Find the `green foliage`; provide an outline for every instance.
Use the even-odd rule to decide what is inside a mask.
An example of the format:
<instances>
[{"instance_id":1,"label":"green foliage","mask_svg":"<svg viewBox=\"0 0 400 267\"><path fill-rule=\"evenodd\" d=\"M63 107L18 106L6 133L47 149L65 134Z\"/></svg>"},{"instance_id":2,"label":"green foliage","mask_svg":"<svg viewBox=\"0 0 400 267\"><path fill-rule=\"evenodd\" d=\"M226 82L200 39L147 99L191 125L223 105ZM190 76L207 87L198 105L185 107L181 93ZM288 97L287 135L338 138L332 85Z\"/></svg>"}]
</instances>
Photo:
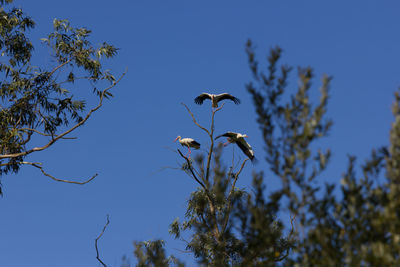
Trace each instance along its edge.
<instances>
[{"instance_id":1,"label":"green foliage","mask_svg":"<svg viewBox=\"0 0 400 267\"><path fill-rule=\"evenodd\" d=\"M136 242L134 243L135 249L134 253L138 261L136 266L141 267L150 267L154 266L155 267L172 266L183 267L184 265L180 261L173 257L166 257L165 249L163 247L165 242L161 240L156 240L152 241Z\"/></svg>"},{"instance_id":2,"label":"green foliage","mask_svg":"<svg viewBox=\"0 0 400 267\"><path fill-rule=\"evenodd\" d=\"M297 215L309 201L315 190L310 184L326 167L331 154L329 148L325 153L319 149L314 152L311 147L313 143L328 134L332 121L324 118L327 109L328 91L331 78L325 75L322 80L320 104L313 108L309 96L313 74L311 68L298 68L299 85L295 92L284 98L288 81L289 74L292 68L284 65L280 67L280 73L276 74L278 61L281 56L281 48L270 49L268 75L259 69L250 40L247 44L247 52L255 83L249 83L246 88L252 96L257 114L257 121L260 126L266 146L267 155L266 160L269 164L271 171L281 179L283 187L283 193L290 199L290 211ZM301 220L304 224L305 216L301 214Z\"/></svg>"},{"instance_id":3,"label":"green foliage","mask_svg":"<svg viewBox=\"0 0 400 267\"><path fill-rule=\"evenodd\" d=\"M223 145L214 145L214 116L221 108L212 111L211 125L209 130L199 125L190 110L186 107L197 126L207 134L210 139L210 148L206 154L198 154L194 160L185 156L178 150L184 161L180 168L200 186L190 195L184 220L175 219L170 226L170 233L176 238L185 242L187 252L191 252L199 263L206 266L273 266L287 257L289 251L293 245L293 228L288 236L285 237L283 223L276 217L279 210L279 200L282 194L272 194L269 198L265 197L265 190L262 173L254 174L252 194L236 187L236 183L249 159L245 159L239 166L234 166L234 160L229 168L225 166L222 159ZM160 260L160 266L166 263L166 258L164 253L161 249L160 243L151 251L145 250L141 247L136 246L135 254L139 262L138 267L141 263L148 264L145 259L156 258ZM160 255L154 258L154 254Z\"/></svg>"},{"instance_id":4,"label":"green foliage","mask_svg":"<svg viewBox=\"0 0 400 267\"><path fill-rule=\"evenodd\" d=\"M104 70L100 58L110 58L116 55L117 49L111 45L104 43L99 47L94 47L89 40L91 31L84 28L73 28L68 21L55 19L53 23L54 29L46 38L42 38L43 44L49 47L54 61L54 66L35 66L32 61L33 43L26 37L26 32L34 27L35 23L31 18L25 15L21 9L12 8L8 11L2 6L13 1L1 1L2 7L0 11L0 52L3 59L0 64L0 175L10 172L17 172L24 160L25 156L37 150L29 148L32 142L33 136L48 136L53 139L48 145L52 145L63 130L72 123L80 123L83 119L82 113L86 106L86 100L77 98L74 92L74 82L79 81L86 81L90 88L100 98L112 96L107 90L99 90L99 88L116 84L116 79L108 70Z\"/></svg>"},{"instance_id":5,"label":"green foliage","mask_svg":"<svg viewBox=\"0 0 400 267\"><path fill-rule=\"evenodd\" d=\"M0 37L1 35L0 43L0 47L1 55L3 59L8 58L9 65L14 67L18 64L24 64L30 60L33 47L29 39L25 36L25 32L30 29L34 27L34 23L32 19L24 15L21 9L14 8L7 13L2 7L0 10ZM8 69L6 64L2 63L0 71L7 71Z\"/></svg>"},{"instance_id":6,"label":"green foliage","mask_svg":"<svg viewBox=\"0 0 400 267\"><path fill-rule=\"evenodd\" d=\"M187 250L193 252L198 261L207 266L247 266L251 263L257 263L253 266L271 266L285 257L291 246L291 240L283 236L283 226L276 216L279 207L277 200L281 197L274 195L267 201L264 195L263 174L254 174L253 195L235 187L235 183L239 177L241 170L233 173L233 165L229 170L223 166L221 159L223 146L220 144L213 152L212 177L208 183L205 178L207 172L204 168L204 156L196 157L197 172L206 186L192 193L188 201L186 220L180 223L177 218L170 226L170 231L175 237L184 241L183 232L188 232L190 236L187 246Z\"/></svg>"},{"instance_id":7,"label":"green foliage","mask_svg":"<svg viewBox=\"0 0 400 267\"><path fill-rule=\"evenodd\" d=\"M207 155L198 155L194 161L181 155L185 160L181 168L201 186L189 198L185 220L176 219L170 226L170 233L187 244L187 250L192 253L199 263L206 266L298 266L400 266L400 166L400 90L396 93L393 108L394 121L390 131L390 145L373 150L362 165L359 173L355 156L349 156L349 162L341 180L341 186L320 183L316 180L327 167L331 154L329 149L323 150L317 147L317 141L329 134L332 123L326 116L331 77L322 76L319 102L313 105L311 100L313 73L311 68L297 68L298 87L288 88L292 67L277 64L283 51L278 47L270 50L269 63L266 74L259 67L251 41L247 45L247 53L254 80L246 86L252 96L259 124L265 144L266 160L271 171L282 183L282 187L272 190L268 198L264 196L266 189L263 185L263 173L254 173L253 178L253 189L249 192L236 188L235 184L245 163L237 171L233 165L228 168L222 162L222 145L214 148L213 135L215 110L213 111L210 131L198 125L192 113L188 110L197 126L209 135L211 144ZM290 225L281 221L277 214L291 213ZM285 235L285 225L289 233Z\"/></svg>"},{"instance_id":8,"label":"green foliage","mask_svg":"<svg viewBox=\"0 0 400 267\"><path fill-rule=\"evenodd\" d=\"M320 103L314 108L310 105L308 91L311 86L312 70L308 68L298 68L299 86L296 92L291 94L286 103L282 103L283 96L286 91L288 75L291 68L283 66L278 78L275 72L277 63L282 51L278 48L271 50L268 70L270 75L264 75L259 69L250 41L247 50L252 71L258 88L252 83L248 85L248 90L253 97L258 117L258 121L266 144L267 160L272 171L281 179L283 187L278 191L288 199L288 209L298 217L297 226L301 234L297 233L295 246L291 255L285 259L285 265L290 266L398 266L400 262L400 203L399 199L400 155L399 150L400 130L399 93L397 93L393 111L395 118L390 134L390 145L373 151L370 156L361 167L363 177L357 177L355 157L349 155L349 163L341 181L340 193L342 197L334 197L335 184L326 184L323 192L313 180L326 168L330 155L329 149L325 152L317 150L312 158L312 143L322 137L327 135L332 123L324 118L328 96L328 91L330 78L324 77L322 82Z\"/></svg>"},{"instance_id":9,"label":"green foliage","mask_svg":"<svg viewBox=\"0 0 400 267\"><path fill-rule=\"evenodd\" d=\"M267 74L260 69L250 40L247 45L247 52L254 81L248 84L247 89L251 95L256 109L257 119L265 143L266 161L271 171L282 183L282 187L272 190L268 198L264 196L266 189L263 185L263 173L254 173L253 178L253 189L249 192L236 188L235 184L245 163L238 169L225 167L222 161L222 145L214 148L213 133L215 111L213 111L211 129L205 131L210 137L211 145L207 156L199 154L194 161L185 158L182 169L199 183L199 187L189 198L185 219L181 223L178 218L170 225L170 233L187 244L187 250L193 253L199 263L208 266L335 266L400 266L400 144L400 91L396 93L393 108L394 120L390 133L390 146L374 149L361 166L361 171L357 172L356 158L349 155L349 162L341 180L341 186L317 183L317 179L327 167L331 153L329 149L324 151L317 147L317 141L328 135L333 122L326 118L330 77L323 75L319 101L315 106L311 103L313 72L311 68L298 68L297 76L299 81L297 88L289 89L289 78L292 68L285 65L277 67L282 52L280 48L271 49ZM281 221L277 214L291 213L290 225Z\"/></svg>"}]
</instances>

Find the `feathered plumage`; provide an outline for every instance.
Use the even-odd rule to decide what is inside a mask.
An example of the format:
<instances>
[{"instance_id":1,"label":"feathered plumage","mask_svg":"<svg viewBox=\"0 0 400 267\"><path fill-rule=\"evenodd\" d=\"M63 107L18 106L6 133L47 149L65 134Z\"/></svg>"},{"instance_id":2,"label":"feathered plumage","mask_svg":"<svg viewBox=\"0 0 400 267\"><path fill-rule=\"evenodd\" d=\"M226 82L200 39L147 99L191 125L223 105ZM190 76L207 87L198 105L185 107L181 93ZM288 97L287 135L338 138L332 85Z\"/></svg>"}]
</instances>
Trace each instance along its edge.
<instances>
[{"instance_id":1,"label":"feathered plumage","mask_svg":"<svg viewBox=\"0 0 400 267\"><path fill-rule=\"evenodd\" d=\"M222 137L222 136L227 137L229 143L236 143L238 147L242 150L244 154L250 158L250 160L252 160L256 157L254 157L254 152L251 147L246 141L244 138L249 137L245 134L243 134L232 132L227 132L223 134L216 137L215 139Z\"/></svg>"},{"instance_id":2,"label":"feathered plumage","mask_svg":"<svg viewBox=\"0 0 400 267\"><path fill-rule=\"evenodd\" d=\"M200 147L200 143L196 142L194 139L190 138L181 138L181 136L178 136L175 140L175 141L179 140L179 143L183 146L188 148L188 149L189 158L191 153L190 147L194 148L195 149L199 149Z\"/></svg>"},{"instance_id":3,"label":"feathered plumage","mask_svg":"<svg viewBox=\"0 0 400 267\"><path fill-rule=\"evenodd\" d=\"M203 104L204 100L209 99L212 101L212 106L213 108L217 108L218 106L218 102L227 99L232 101L236 104L240 104L240 100L237 98L227 93L218 94L218 95L206 93L202 93L194 99L194 101L195 103L200 105Z\"/></svg>"}]
</instances>

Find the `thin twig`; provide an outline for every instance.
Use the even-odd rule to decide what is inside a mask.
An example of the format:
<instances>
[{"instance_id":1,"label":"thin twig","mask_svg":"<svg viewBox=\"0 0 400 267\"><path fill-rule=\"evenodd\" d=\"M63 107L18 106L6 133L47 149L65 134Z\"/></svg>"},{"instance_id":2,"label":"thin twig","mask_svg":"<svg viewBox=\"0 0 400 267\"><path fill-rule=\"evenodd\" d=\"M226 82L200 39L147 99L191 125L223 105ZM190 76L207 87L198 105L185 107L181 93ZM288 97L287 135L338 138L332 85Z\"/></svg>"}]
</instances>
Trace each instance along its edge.
<instances>
[{"instance_id":1,"label":"thin twig","mask_svg":"<svg viewBox=\"0 0 400 267\"><path fill-rule=\"evenodd\" d=\"M223 234L228 224L228 223L231 210L232 206L232 196L234 191L235 185L239 177L239 176L243 169L246 163L249 159L245 159L242 164L240 169L239 170L235 175L234 180L232 184L231 189L227 198L228 206L228 208L226 214L226 218L225 218L223 227L221 231Z\"/></svg>"},{"instance_id":2,"label":"thin twig","mask_svg":"<svg viewBox=\"0 0 400 267\"><path fill-rule=\"evenodd\" d=\"M229 197L230 197L234 190L236 182L237 182L239 176L243 169L245 165L245 163L249 160L248 158L244 160L242 164L240 169L239 170L235 175L234 181L233 181L230 193L229 192Z\"/></svg>"},{"instance_id":3,"label":"thin twig","mask_svg":"<svg viewBox=\"0 0 400 267\"><path fill-rule=\"evenodd\" d=\"M206 192L207 194L207 190L203 183L199 180L193 171L192 165L191 164L189 158L188 158L182 154L182 152L178 149L177 149L179 153L187 162L189 169L190 170L193 177L199 185L203 186L202 187Z\"/></svg>"},{"instance_id":4,"label":"thin twig","mask_svg":"<svg viewBox=\"0 0 400 267\"><path fill-rule=\"evenodd\" d=\"M211 160L213 152L214 144L214 136L213 138L214 132L214 121L215 113L222 109L224 105L224 102L220 107L214 110L212 110L211 129L211 132L209 132L210 142L210 147L207 159L206 171L206 175L205 179L208 184L210 171Z\"/></svg>"},{"instance_id":5,"label":"thin twig","mask_svg":"<svg viewBox=\"0 0 400 267\"><path fill-rule=\"evenodd\" d=\"M32 132L36 132L36 133L41 135L44 136L50 136L55 137L53 136L57 137L57 135L46 134L35 129L31 128L21 128L17 130L20 131L27 132L25 131ZM77 139L77 137L64 137L61 139Z\"/></svg>"},{"instance_id":6,"label":"thin twig","mask_svg":"<svg viewBox=\"0 0 400 267\"><path fill-rule=\"evenodd\" d=\"M102 232L99 235L95 240L96 257L96 258L104 267L108 267L107 266L100 258L98 248L98 244L97 244L99 239L101 238L110 222L109 220L109 216L107 213L107 221L103 228Z\"/></svg>"},{"instance_id":7,"label":"thin twig","mask_svg":"<svg viewBox=\"0 0 400 267\"><path fill-rule=\"evenodd\" d=\"M193 177L202 187L208 199L210 207L210 211L213 217L215 222L215 226L216 236L220 235L219 234L219 230L218 227L216 214L214 205L213 200L209 191L205 185L199 180L193 171L193 168L191 163L189 159L183 155L179 149L178 150L179 154L185 159L188 165L190 171Z\"/></svg>"},{"instance_id":8,"label":"thin twig","mask_svg":"<svg viewBox=\"0 0 400 267\"><path fill-rule=\"evenodd\" d=\"M87 180L80 182L68 180L60 179L53 176L44 171L43 167L39 165L42 165L42 163L38 162L31 162L23 161L21 162L17 162L14 164L21 164L30 165L39 169L40 169L43 174L48 177L55 181L60 182L74 184L83 185L88 183L98 176L98 174L97 173ZM10 164L12 163L3 163L5 164L0 164L0 166L12 165Z\"/></svg>"},{"instance_id":9,"label":"thin twig","mask_svg":"<svg viewBox=\"0 0 400 267\"><path fill-rule=\"evenodd\" d=\"M215 126L214 125L214 120L216 112L217 112L223 108L224 104L222 104L219 108L215 109L212 109L212 113L211 124L209 135L210 141L210 146L209 153L207 159L206 172L205 176L205 180L208 186L209 186L209 182L210 168L213 151L214 145L214 136L213 138ZM220 233L224 233L219 230L218 223L217 215L215 209L214 204L210 199L210 211L212 215L214 221L215 227L215 238L218 239L220 235Z\"/></svg>"},{"instance_id":10,"label":"thin twig","mask_svg":"<svg viewBox=\"0 0 400 267\"><path fill-rule=\"evenodd\" d=\"M293 222L295 221L296 216L295 214L292 216L290 216L291 231L290 232L287 239L291 239L294 232L294 226ZM274 260L277 261L281 261L286 258L289 254L290 247L287 247L286 252L286 254Z\"/></svg>"},{"instance_id":11,"label":"thin twig","mask_svg":"<svg viewBox=\"0 0 400 267\"><path fill-rule=\"evenodd\" d=\"M153 175L163 171L167 169L177 170L181 170L181 168L168 166L162 166L164 167L160 167L159 169L152 172L151 171L151 175Z\"/></svg>"},{"instance_id":12,"label":"thin twig","mask_svg":"<svg viewBox=\"0 0 400 267\"><path fill-rule=\"evenodd\" d=\"M291 219L290 221L291 225L291 230L288 237L291 237L294 232L294 226L293 222L294 222L296 218L296 214L292 215L294 216L290 215Z\"/></svg>"},{"instance_id":13,"label":"thin twig","mask_svg":"<svg viewBox=\"0 0 400 267\"><path fill-rule=\"evenodd\" d=\"M29 142L33 133L34 132L28 132L27 135L26 139L21 142L20 145L22 146Z\"/></svg>"},{"instance_id":14,"label":"thin twig","mask_svg":"<svg viewBox=\"0 0 400 267\"><path fill-rule=\"evenodd\" d=\"M66 61L53 69L48 75L49 77L53 75L56 71L65 65L72 61L72 59L70 59Z\"/></svg>"},{"instance_id":15,"label":"thin twig","mask_svg":"<svg viewBox=\"0 0 400 267\"><path fill-rule=\"evenodd\" d=\"M210 132L204 127L199 124L196 120L193 114L187 106L186 104L182 103L181 103L187 110L189 114L190 114L192 118L194 123L201 129L207 133L209 136L210 134Z\"/></svg>"},{"instance_id":16,"label":"thin twig","mask_svg":"<svg viewBox=\"0 0 400 267\"><path fill-rule=\"evenodd\" d=\"M94 108L89 111L84 119L75 125L71 128L61 134L56 136L56 137L51 139L47 144L41 147L35 147L29 150L23 152L11 154L0 155L0 159L9 158L14 158L22 156L25 156L34 152L41 151L48 148L60 139L61 139L66 135L70 133L77 128L83 125L90 117L92 113L96 111L102 106L104 97L107 91L116 86L125 75L126 71L121 75L121 77L120 78L107 88L102 91L100 95L100 99L98 105Z\"/></svg>"},{"instance_id":17,"label":"thin twig","mask_svg":"<svg viewBox=\"0 0 400 267\"><path fill-rule=\"evenodd\" d=\"M210 231L211 228L208 224L204 217L202 213L200 213L200 217L203 222L203 223Z\"/></svg>"},{"instance_id":18,"label":"thin twig","mask_svg":"<svg viewBox=\"0 0 400 267\"><path fill-rule=\"evenodd\" d=\"M234 160L234 151L235 153L234 148L233 146L232 153L232 163L228 173L228 178L230 179L232 175L232 173L235 167Z\"/></svg>"}]
</instances>

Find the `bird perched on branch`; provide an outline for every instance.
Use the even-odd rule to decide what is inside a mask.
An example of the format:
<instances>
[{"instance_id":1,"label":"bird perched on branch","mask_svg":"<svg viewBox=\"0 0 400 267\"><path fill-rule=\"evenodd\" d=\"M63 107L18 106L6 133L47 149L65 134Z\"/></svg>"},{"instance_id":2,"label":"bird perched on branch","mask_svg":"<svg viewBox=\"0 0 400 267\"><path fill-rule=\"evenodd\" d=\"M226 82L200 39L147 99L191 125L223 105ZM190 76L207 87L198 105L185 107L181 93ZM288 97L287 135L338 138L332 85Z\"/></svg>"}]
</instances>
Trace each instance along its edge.
<instances>
[{"instance_id":1,"label":"bird perched on branch","mask_svg":"<svg viewBox=\"0 0 400 267\"><path fill-rule=\"evenodd\" d=\"M218 102L227 99L232 101L236 104L240 104L240 100L237 98L227 93L218 94L218 95L206 93L202 93L194 99L194 101L195 103L200 105L204 103L202 102L207 99L210 99L212 102L212 106L213 108L217 108L218 106Z\"/></svg>"},{"instance_id":2,"label":"bird perched on branch","mask_svg":"<svg viewBox=\"0 0 400 267\"><path fill-rule=\"evenodd\" d=\"M181 145L188 148L188 149L189 158L191 153L190 147L192 147L196 149L199 149L200 147L200 143L196 142L194 139L190 138L181 138L181 136L177 136L177 137L174 141L174 142L178 140Z\"/></svg>"},{"instance_id":3,"label":"bird perched on branch","mask_svg":"<svg viewBox=\"0 0 400 267\"><path fill-rule=\"evenodd\" d=\"M243 139L249 137L245 134L243 134L232 132L227 132L223 134L216 137L215 139L222 137L222 136L227 137L228 142L223 145L226 145L230 143L236 143L241 150L242 150L244 154L250 158L250 160L252 160L256 157L254 157L254 153L251 147L246 141L247 140Z\"/></svg>"}]
</instances>

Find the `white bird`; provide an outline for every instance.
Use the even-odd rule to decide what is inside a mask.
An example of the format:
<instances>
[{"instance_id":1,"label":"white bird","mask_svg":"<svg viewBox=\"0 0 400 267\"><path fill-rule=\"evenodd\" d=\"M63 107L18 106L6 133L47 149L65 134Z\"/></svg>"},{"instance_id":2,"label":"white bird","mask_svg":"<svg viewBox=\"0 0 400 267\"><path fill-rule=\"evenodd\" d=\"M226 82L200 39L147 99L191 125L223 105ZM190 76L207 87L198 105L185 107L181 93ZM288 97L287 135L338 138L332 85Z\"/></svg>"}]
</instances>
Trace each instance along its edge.
<instances>
[{"instance_id":1,"label":"white bird","mask_svg":"<svg viewBox=\"0 0 400 267\"><path fill-rule=\"evenodd\" d=\"M212 101L212 106L213 108L217 108L218 106L218 102L223 100L228 99L232 101L236 104L240 104L240 100L237 98L227 93L218 94L218 95L206 93L202 93L194 99L194 101L195 103L200 105L202 104L204 100L209 99Z\"/></svg>"},{"instance_id":2,"label":"white bird","mask_svg":"<svg viewBox=\"0 0 400 267\"><path fill-rule=\"evenodd\" d=\"M245 134L243 134L232 132L227 132L223 134L216 137L215 139L219 138L223 136L227 137L228 143L236 143L238 146L244 153L247 156L252 160L254 159L254 152L251 147L246 141L247 140L243 139L249 137Z\"/></svg>"},{"instance_id":3,"label":"white bird","mask_svg":"<svg viewBox=\"0 0 400 267\"><path fill-rule=\"evenodd\" d=\"M178 140L179 140L179 142L182 146L187 147L189 151L188 150L189 158L191 153L190 147L192 147L196 149L199 149L200 147L200 143L196 142L194 139L190 138L181 138L181 136L177 136L177 137L174 141L174 142Z\"/></svg>"}]
</instances>

